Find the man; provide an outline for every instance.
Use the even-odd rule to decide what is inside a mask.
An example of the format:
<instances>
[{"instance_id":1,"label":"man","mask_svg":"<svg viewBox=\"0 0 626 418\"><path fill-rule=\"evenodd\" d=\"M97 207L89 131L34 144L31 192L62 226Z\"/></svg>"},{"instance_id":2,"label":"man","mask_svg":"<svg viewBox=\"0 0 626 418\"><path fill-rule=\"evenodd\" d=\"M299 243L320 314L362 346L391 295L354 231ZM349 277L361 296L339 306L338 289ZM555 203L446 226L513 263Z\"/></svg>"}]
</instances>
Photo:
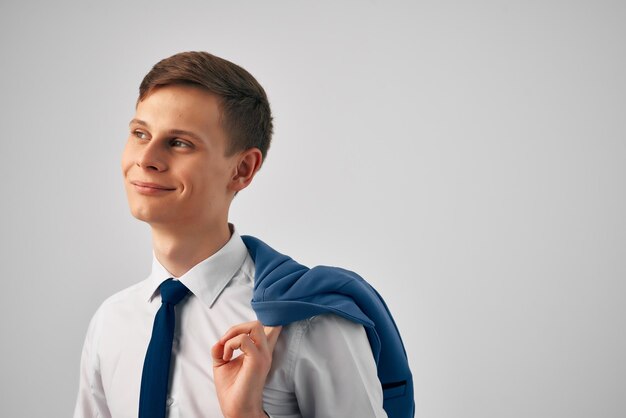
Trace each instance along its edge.
<instances>
[{"instance_id":1,"label":"man","mask_svg":"<svg viewBox=\"0 0 626 418\"><path fill-rule=\"evenodd\" d=\"M75 418L118 417L250 417L384 417L383 394L373 353L364 326L338 315L322 314L284 323L284 327L263 327L251 305L261 256L254 260L251 253L256 241L249 237L244 241L227 217L234 196L249 185L262 164L270 144L272 132L271 110L264 90L248 72L234 64L202 51L176 54L156 64L143 80L121 163L131 215L150 225L153 243L152 272L147 279L108 298L92 317L84 344ZM263 247L269 263L281 255Z\"/></svg>"}]
</instances>

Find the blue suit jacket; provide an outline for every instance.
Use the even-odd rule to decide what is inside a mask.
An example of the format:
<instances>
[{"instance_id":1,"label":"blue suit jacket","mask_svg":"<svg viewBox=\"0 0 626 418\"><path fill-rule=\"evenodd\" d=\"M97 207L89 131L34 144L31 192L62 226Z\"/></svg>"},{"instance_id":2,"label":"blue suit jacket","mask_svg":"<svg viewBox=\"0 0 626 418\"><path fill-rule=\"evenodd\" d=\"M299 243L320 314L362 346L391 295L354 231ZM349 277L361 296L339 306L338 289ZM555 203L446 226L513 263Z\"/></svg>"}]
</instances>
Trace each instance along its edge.
<instances>
[{"instance_id":1,"label":"blue suit jacket","mask_svg":"<svg viewBox=\"0 0 626 418\"><path fill-rule=\"evenodd\" d=\"M389 418L403 418L414 417L414 398L412 377L405 349L395 323L384 301L374 288L356 273L336 267L318 266L311 269L276 251L257 238L243 235L242 238L255 264L255 279L252 306L263 325L274 326L283 325L324 313L333 313L363 325L370 343L377 367L378 376L383 388L384 401L383 406Z\"/></svg>"}]
</instances>

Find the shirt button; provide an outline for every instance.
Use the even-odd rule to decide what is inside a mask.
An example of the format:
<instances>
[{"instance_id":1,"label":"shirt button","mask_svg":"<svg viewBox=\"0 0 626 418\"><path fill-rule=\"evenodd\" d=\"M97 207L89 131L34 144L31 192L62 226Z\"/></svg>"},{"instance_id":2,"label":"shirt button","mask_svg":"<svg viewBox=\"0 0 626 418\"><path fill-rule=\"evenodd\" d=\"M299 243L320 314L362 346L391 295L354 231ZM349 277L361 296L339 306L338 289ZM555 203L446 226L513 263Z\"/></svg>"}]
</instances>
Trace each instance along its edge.
<instances>
[{"instance_id":1,"label":"shirt button","mask_svg":"<svg viewBox=\"0 0 626 418\"><path fill-rule=\"evenodd\" d=\"M172 405L174 403L174 399L170 397L171 398L167 398L166 403L166 404L168 407Z\"/></svg>"}]
</instances>

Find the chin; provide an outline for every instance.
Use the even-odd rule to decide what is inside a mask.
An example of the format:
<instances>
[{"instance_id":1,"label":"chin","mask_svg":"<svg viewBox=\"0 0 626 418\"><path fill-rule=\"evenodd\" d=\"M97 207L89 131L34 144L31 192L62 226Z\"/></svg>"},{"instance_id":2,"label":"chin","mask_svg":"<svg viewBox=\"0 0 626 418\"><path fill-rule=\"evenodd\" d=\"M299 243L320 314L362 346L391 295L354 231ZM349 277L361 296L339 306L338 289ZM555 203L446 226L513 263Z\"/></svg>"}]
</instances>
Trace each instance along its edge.
<instances>
[{"instance_id":1,"label":"chin","mask_svg":"<svg viewBox=\"0 0 626 418\"><path fill-rule=\"evenodd\" d=\"M139 220L147 223L166 222L168 217L166 213L161 210L155 210L151 208L141 207L131 207L130 210L132 216Z\"/></svg>"}]
</instances>

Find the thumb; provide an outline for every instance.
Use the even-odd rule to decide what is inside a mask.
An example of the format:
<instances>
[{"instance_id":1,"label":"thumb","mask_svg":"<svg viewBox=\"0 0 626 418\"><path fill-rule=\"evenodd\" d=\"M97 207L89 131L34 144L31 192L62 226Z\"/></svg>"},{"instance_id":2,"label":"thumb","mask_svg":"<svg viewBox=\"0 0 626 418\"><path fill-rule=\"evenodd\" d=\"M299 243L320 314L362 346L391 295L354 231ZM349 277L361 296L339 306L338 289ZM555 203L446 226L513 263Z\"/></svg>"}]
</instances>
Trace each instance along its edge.
<instances>
[{"instance_id":1,"label":"thumb","mask_svg":"<svg viewBox=\"0 0 626 418\"><path fill-rule=\"evenodd\" d=\"M265 334L267 338L268 345L270 353L273 353L276 344L279 336L282 329L282 326L275 326L271 327L269 326L265 326L264 329Z\"/></svg>"}]
</instances>

